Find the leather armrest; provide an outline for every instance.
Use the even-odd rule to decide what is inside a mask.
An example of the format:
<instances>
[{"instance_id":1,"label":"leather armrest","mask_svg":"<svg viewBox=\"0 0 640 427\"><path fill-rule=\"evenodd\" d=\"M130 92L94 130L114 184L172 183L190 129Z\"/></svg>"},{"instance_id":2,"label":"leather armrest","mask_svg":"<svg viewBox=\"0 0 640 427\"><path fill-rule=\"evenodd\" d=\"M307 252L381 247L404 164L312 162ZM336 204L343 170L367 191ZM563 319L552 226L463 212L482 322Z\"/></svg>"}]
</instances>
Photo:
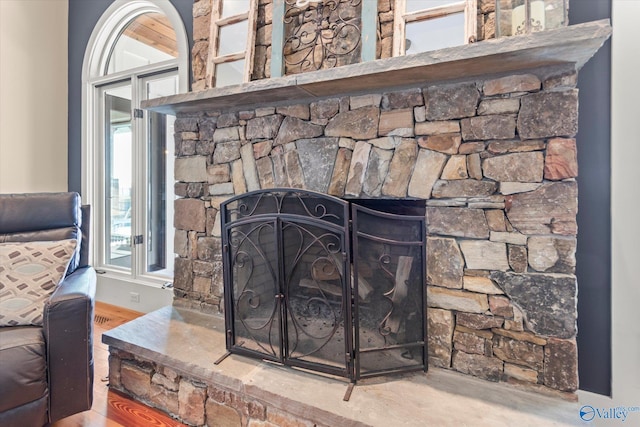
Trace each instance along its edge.
<instances>
[{"instance_id":1,"label":"leather armrest","mask_svg":"<svg viewBox=\"0 0 640 427\"><path fill-rule=\"evenodd\" d=\"M96 285L96 272L91 266L78 269L64 279L53 294L44 309L43 323L45 340L47 348L50 405L49 418L52 422L72 414L90 409L92 404L93 396L93 325Z\"/></svg>"}]
</instances>

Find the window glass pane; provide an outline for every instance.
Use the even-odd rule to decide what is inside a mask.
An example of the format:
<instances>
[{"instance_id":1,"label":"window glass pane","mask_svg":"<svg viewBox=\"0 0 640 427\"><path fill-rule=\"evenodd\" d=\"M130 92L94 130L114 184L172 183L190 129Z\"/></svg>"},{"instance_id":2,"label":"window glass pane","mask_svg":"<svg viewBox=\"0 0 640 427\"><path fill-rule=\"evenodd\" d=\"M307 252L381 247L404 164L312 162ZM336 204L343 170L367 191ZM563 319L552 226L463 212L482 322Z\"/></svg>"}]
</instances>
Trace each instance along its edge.
<instances>
[{"instance_id":1,"label":"window glass pane","mask_svg":"<svg viewBox=\"0 0 640 427\"><path fill-rule=\"evenodd\" d=\"M410 23L406 25L406 54L435 50L448 47L464 45L465 27L464 13L457 13L440 18Z\"/></svg>"},{"instance_id":2,"label":"window glass pane","mask_svg":"<svg viewBox=\"0 0 640 427\"><path fill-rule=\"evenodd\" d=\"M173 276L174 255L173 251L174 231L173 225L174 183L173 173L174 167L174 161L173 126L175 117L149 111L147 116L148 142L148 163L146 221L147 226L146 247L146 272L152 272L168 276ZM147 82L147 99L171 95L177 93L178 76L170 76Z\"/></svg>"},{"instance_id":3,"label":"window glass pane","mask_svg":"<svg viewBox=\"0 0 640 427\"><path fill-rule=\"evenodd\" d=\"M250 0L222 0L221 9L221 18L225 18L231 16L236 15L247 12L250 6Z\"/></svg>"},{"instance_id":4,"label":"window glass pane","mask_svg":"<svg viewBox=\"0 0 640 427\"><path fill-rule=\"evenodd\" d=\"M245 20L238 23L221 27L219 31L219 45L218 56L222 56L233 53L243 52L246 48L248 32L248 20Z\"/></svg>"},{"instance_id":5,"label":"window glass pane","mask_svg":"<svg viewBox=\"0 0 640 427\"><path fill-rule=\"evenodd\" d=\"M109 74L177 58L177 47L176 34L166 16L158 13L146 13L136 17L127 25L119 36L108 58L106 74Z\"/></svg>"},{"instance_id":6,"label":"window glass pane","mask_svg":"<svg viewBox=\"0 0 640 427\"><path fill-rule=\"evenodd\" d=\"M105 264L131 269L131 244L132 230L131 226L132 166L131 96L131 86L104 90L105 118L105 217L104 238Z\"/></svg>"},{"instance_id":7,"label":"window glass pane","mask_svg":"<svg viewBox=\"0 0 640 427\"><path fill-rule=\"evenodd\" d=\"M245 60L234 61L228 63L216 64L216 72L215 76L216 82L215 86L219 87L236 84L239 84L243 82L244 68L245 64Z\"/></svg>"},{"instance_id":8,"label":"window glass pane","mask_svg":"<svg viewBox=\"0 0 640 427\"><path fill-rule=\"evenodd\" d=\"M441 6L464 3L460 0L406 0L406 8L405 12L411 12L428 9Z\"/></svg>"}]
</instances>

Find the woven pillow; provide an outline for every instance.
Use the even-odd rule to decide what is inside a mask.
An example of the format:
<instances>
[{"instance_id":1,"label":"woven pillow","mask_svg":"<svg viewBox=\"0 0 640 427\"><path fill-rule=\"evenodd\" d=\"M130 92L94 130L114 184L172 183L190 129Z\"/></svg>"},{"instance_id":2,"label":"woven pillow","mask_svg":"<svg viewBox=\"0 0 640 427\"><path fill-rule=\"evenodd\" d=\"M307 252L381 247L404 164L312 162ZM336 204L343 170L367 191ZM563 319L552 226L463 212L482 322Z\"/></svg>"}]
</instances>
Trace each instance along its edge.
<instances>
[{"instance_id":1,"label":"woven pillow","mask_svg":"<svg viewBox=\"0 0 640 427\"><path fill-rule=\"evenodd\" d=\"M64 277L77 244L76 240L71 240L0 243L0 326L42 326L44 304Z\"/></svg>"}]
</instances>

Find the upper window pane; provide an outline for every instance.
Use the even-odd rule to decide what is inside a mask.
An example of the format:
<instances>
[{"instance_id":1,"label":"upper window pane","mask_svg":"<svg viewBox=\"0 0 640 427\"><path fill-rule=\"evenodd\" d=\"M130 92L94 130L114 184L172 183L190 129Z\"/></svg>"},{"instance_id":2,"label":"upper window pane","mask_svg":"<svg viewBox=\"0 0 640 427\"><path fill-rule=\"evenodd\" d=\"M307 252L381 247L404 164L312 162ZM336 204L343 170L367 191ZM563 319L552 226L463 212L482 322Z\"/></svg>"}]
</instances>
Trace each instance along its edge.
<instances>
[{"instance_id":1,"label":"upper window pane","mask_svg":"<svg viewBox=\"0 0 640 427\"><path fill-rule=\"evenodd\" d=\"M250 0L223 0L221 5L221 9L220 18L224 18L244 13L248 11L250 7Z\"/></svg>"},{"instance_id":2,"label":"upper window pane","mask_svg":"<svg viewBox=\"0 0 640 427\"><path fill-rule=\"evenodd\" d=\"M442 6L462 3L462 0L406 0L406 8L405 12L409 13L421 10L424 10L436 7Z\"/></svg>"},{"instance_id":3,"label":"upper window pane","mask_svg":"<svg viewBox=\"0 0 640 427\"><path fill-rule=\"evenodd\" d=\"M177 58L178 54L176 35L167 17L159 13L146 13L138 16L128 23L119 36L109 56L107 63L107 74L114 73L134 68Z\"/></svg>"},{"instance_id":4,"label":"upper window pane","mask_svg":"<svg viewBox=\"0 0 640 427\"><path fill-rule=\"evenodd\" d=\"M445 17L410 23L406 25L406 44L405 48L406 54L410 54L434 50L461 45L465 44L464 33L465 20L464 13L456 13Z\"/></svg>"},{"instance_id":5,"label":"upper window pane","mask_svg":"<svg viewBox=\"0 0 640 427\"><path fill-rule=\"evenodd\" d=\"M218 56L223 56L229 54L241 52L245 50L247 41L248 31L248 21L245 20L238 23L221 27L219 31L219 45Z\"/></svg>"}]
</instances>

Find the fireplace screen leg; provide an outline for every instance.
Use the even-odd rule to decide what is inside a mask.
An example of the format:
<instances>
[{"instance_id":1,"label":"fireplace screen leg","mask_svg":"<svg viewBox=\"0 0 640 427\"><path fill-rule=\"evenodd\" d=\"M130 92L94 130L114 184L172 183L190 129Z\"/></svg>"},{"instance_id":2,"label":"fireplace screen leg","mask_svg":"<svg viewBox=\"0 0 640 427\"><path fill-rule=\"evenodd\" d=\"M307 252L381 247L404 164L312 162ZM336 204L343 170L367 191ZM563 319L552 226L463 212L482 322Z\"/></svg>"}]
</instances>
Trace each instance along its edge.
<instances>
[{"instance_id":1,"label":"fireplace screen leg","mask_svg":"<svg viewBox=\"0 0 640 427\"><path fill-rule=\"evenodd\" d=\"M344 396L343 399L343 401L349 401L350 398L354 388L356 384L355 382L351 382L348 386Z\"/></svg>"},{"instance_id":2,"label":"fireplace screen leg","mask_svg":"<svg viewBox=\"0 0 640 427\"><path fill-rule=\"evenodd\" d=\"M214 362L214 365L217 365L224 361L225 359L231 355L232 354L228 351L227 351L219 358Z\"/></svg>"}]
</instances>

